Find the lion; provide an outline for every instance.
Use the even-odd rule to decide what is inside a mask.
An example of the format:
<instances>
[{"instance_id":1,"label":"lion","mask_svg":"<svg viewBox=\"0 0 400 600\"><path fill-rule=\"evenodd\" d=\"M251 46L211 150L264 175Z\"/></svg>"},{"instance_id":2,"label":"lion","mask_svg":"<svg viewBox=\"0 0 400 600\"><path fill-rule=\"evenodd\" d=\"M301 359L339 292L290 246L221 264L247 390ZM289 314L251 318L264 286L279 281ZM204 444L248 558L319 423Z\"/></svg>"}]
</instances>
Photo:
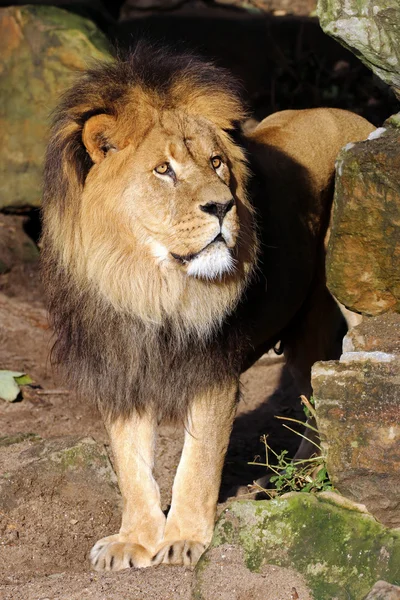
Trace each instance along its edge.
<instances>
[{"instance_id":1,"label":"lion","mask_svg":"<svg viewBox=\"0 0 400 600\"><path fill-rule=\"evenodd\" d=\"M96 570L116 570L161 564L195 565L211 540L224 459L239 397L239 374L279 341L304 392L310 391L310 366L318 359L334 358L339 354L343 322L338 307L326 288L324 270L324 241L329 225L335 158L342 145L364 139L374 129L365 119L345 111L332 109L289 110L271 115L245 134L241 128L246 116L237 86L227 71L193 56L175 54L141 45L130 55L89 69L64 96L56 112L45 164L42 247L43 277L50 315L56 336L52 360L63 365L68 380L81 395L95 400L108 430L123 502L121 530L96 542L89 556ZM154 450L157 427L162 419L185 424L185 442L173 485L171 506L167 517L161 509L159 489L153 476Z\"/></svg>"}]
</instances>

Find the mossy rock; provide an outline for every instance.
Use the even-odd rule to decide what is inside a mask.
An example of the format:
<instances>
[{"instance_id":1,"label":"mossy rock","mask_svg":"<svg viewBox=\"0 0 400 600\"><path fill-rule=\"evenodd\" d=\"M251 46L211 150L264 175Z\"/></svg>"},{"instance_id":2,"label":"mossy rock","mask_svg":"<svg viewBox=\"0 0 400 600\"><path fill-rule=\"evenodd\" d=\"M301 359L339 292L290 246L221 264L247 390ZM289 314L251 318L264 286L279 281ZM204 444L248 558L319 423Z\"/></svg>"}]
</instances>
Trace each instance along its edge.
<instances>
[{"instance_id":1,"label":"mossy rock","mask_svg":"<svg viewBox=\"0 0 400 600\"><path fill-rule=\"evenodd\" d=\"M42 167L44 158L51 112L56 107L60 94L73 82L74 78L95 60L110 58L110 48L107 39L91 21L64 10L48 6L24 6L0 9L0 207L40 206Z\"/></svg>"},{"instance_id":2,"label":"mossy rock","mask_svg":"<svg viewBox=\"0 0 400 600\"><path fill-rule=\"evenodd\" d=\"M317 495L294 493L278 499L267 501L236 501L220 516L210 548L202 557L196 569L196 580L193 597L197 600L203 600L208 597L202 592L209 578L212 565L218 548L225 552L227 547L240 548L244 563L250 573L261 572L267 564L295 570L305 580L315 600L359 600L365 596L377 580L383 579L398 586L400 579L400 531L385 528L370 515L362 512L346 500L340 505L335 499L336 495L325 493Z\"/></svg>"}]
</instances>

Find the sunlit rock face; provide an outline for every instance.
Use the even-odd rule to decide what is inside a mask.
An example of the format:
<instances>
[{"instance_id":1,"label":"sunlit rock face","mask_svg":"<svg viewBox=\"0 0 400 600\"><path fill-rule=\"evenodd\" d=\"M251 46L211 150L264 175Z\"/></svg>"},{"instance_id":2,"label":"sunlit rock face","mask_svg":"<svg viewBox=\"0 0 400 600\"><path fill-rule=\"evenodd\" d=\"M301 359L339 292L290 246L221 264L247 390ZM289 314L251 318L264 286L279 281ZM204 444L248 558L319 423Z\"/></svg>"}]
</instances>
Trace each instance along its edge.
<instances>
[{"instance_id":1,"label":"sunlit rock face","mask_svg":"<svg viewBox=\"0 0 400 600\"><path fill-rule=\"evenodd\" d=\"M13 207L39 206L41 198L42 169L47 141L47 135L52 111L58 103L60 94L70 85L79 72L87 69L93 59L106 59L108 55L108 43L105 37L91 21L58 8L47 6L25 6L0 9L0 208Z\"/></svg>"},{"instance_id":2,"label":"sunlit rock face","mask_svg":"<svg viewBox=\"0 0 400 600\"><path fill-rule=\"evenodd\" d=\"M318 14L323 30L351 50L377 75L388 84L392 86L399 96L400 90L400 45L399 40L400 18L400 6L398 0L378 0L374 2L370 0L318 0Z\"/></svg>"},{"instance_id":3,"label":"sunlit rock face","mask_svg":"<svg viewBox=\"0 0 400 600\"><path fill-rule=\"evenodd\" d=\"M399 119L396 115L369 136L368 140L344 148L338 157L336 165L336 178L332 225L327 258L327 280L329 289L338 300L349 309L365 315L374 316L390 311L400 312L400 130L398 124Z\"/></svg>"}]
</instances>

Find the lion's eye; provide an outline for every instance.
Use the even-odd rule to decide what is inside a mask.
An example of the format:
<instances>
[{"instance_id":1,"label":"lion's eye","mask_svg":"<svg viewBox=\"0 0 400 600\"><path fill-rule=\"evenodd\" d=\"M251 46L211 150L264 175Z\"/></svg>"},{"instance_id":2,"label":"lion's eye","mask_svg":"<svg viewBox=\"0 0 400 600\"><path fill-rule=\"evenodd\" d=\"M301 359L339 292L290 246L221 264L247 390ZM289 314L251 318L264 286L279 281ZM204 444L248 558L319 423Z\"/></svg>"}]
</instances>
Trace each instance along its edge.
<instances>
[{"instance_id":1,"label":"lion's eye","mask_svg":"<svg viewBox=\"0 0 400 600\"><path fill-rule=\"evenodd\" d=\"M158 166L154 169L155 172L162 175L167 174L170 169L170 164L165 162Z\"/></svg>"},{"instance_id":2,"label":"lion's eye","mask_svg":"<svg viewBox=\"0 0 400 600\"><path fill-rule=\"evenodd\" d=\"M222 165L222 161L221 157L217 156L215 156L211 159L211 163L214 169L216 170Z\"/></svg>"}]
</instances>

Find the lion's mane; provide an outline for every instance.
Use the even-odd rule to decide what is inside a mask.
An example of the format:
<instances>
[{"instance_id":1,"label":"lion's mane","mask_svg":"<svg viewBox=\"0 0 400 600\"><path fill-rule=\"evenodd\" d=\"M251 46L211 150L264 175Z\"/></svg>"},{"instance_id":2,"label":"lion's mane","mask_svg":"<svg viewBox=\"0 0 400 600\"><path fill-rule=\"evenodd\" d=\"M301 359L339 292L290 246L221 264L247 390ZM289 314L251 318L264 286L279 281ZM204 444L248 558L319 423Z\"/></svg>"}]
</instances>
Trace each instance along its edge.
<instances>
[{"instance_id":1,"label":"lion's mane","mask_svg":"<svg viewBox=\"0 0 400 600\"><path fill-rule=\"evenodd\" d=\"M81 394L95 399L103 414L109 418L129 415L132 410L154 410L159 418L183 420L194 397L240 373L242 362L241 344L245 338L237 325L231 327L229 320L241 297L252 272L257 250L251 207L246 198L247 167L243 150L232 140L232 133L244 115L235 84L224 70L188 55L173 55L141 45L129 56L96 66L84 74L64 97L55 114L46 160L43 205L42 269L50 316L56 336L52 359L63 366L69 380ZM228 150L241 224L236 271L215 282L177 275L169 282L141 264L140 247L137 255L128 257L105 251L93 277L89 278L82 267L87 249L82 243L82 231L78 225L82 191L93 163L82 141L82 131L88 119L99 114L116 115L132 93L137 97L136 128L138 139L146 134L147 123L142 114L142 105L149 102L160 110L171 108L202 117L215 125ZM100 291L100 278L115 278L119 286L119 297L105 297ZM187 302L178 303L181 294Z\"/></svg>"}]
</instances>

